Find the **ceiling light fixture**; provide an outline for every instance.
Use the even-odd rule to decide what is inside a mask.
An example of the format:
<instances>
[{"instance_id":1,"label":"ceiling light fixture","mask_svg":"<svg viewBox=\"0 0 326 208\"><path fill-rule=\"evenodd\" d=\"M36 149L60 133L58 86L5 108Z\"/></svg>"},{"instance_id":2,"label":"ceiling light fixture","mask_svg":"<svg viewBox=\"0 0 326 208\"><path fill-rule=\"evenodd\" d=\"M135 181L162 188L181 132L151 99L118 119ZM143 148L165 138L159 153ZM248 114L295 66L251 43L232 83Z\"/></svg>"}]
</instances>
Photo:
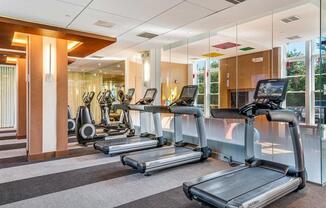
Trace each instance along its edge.
<instances>
[{"instance_id":1,"label":"ceiling light fixture","mask_svg":"<svg viewBox=\"0 0 326 208\"><path fill-rule=\"evenodd\" d=\"M18 60L19 59L15 57L11 57L7 56L6 59L6 63L11 64L16 64Z\"/></svg>"},{"instance_id":2,"label":"ceiling light fixture","mask_svg":"<svg viewBox=\"0 0 326 208\"><path fill-rule=\"evenodd\" d=\"M75 49L81 45L82 43L83 42L75 41L68 40L67 47L68 52L69 52Z\"/></svg>"},{"instance_id":3,"label":"ceiling light fixture","mask_svg":"<svg viewBox=\"0 0 326 208\"><path fill-rule=\"evenodd\" d=\"M14 46L25 47L27 45L28 39L28 35L24 33L16 32L15 31L13 37L12 41L12 45Z\"/></svg>"}]
</instances>

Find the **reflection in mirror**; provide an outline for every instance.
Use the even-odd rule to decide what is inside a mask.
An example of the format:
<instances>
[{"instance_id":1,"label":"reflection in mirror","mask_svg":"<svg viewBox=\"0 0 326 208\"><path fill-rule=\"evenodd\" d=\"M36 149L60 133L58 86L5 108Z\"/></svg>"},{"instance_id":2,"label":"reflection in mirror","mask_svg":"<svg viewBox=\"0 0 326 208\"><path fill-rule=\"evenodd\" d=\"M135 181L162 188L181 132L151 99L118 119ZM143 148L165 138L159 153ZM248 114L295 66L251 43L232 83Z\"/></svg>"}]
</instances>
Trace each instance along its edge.
<instances>
[{"instance_id":1,"label":"reflection in mirror","mask_svg":"<svg viewBox=\"0 0 326 208\"><path fill-rule=\"evenodd\" d=\"M78 59L68 65L68 103L72 111L76 113L79 106L84 105L82 97L84 93L94 91L96 96L100 91L107 90L111 90L113 96L116 97L119 90L125 90L125 62L123 61L91 60L89 59ZM94 98L91 104L91 111L94 118L97 123L101 122L100 121L100 108L99 104L95 98Z\"/></svg>"}]
</instances>

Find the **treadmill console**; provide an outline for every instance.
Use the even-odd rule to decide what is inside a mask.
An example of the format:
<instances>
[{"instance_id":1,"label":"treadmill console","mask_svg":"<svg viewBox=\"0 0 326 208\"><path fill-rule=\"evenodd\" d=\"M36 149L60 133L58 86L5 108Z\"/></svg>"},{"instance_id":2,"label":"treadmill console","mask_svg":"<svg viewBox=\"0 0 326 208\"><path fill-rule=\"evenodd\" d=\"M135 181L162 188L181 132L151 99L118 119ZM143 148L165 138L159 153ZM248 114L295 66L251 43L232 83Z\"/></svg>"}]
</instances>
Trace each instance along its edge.
<instances>
[{"instance_id":1,"label":"treadmill console","mask_svg":"<svg viewBox=\"0 0 326 208\"><path fill-rule=\"evenodd\" d=\"M152 104L155 99L157 93L157 89L155 88L151 88L147 89L143 98L139 100L136 104L143 105L147 105Z\"/></svg>"},{"instance_id":2,"label":"treadmill console","mask_svg":"<svg viewBox=\"0 0 326 208\"><path fill-rule=\"evenodd\" d=\"M196 85L188 85L183 87L180 95L178 99L169 105L172 106L193 106L194 103L197 96L198 90L198 86Z\"/></svg>"},{"instance_id":3,"label":"treadmill console","mask_svg":"<svg viewBox=\"0 0 326 208\"><path fill-rule=\"evenodd\" d=\"M240 113L244 115L248 115L249 111L251 115L257 115L261 113L265 110L272 110L281 109L281 103L285 100L288 83L288 79L267 79L265 80L260 80L257 84L256 90L254 96L254 102L246 105L244 106L240 109ZM260 113L259 112L260 109Z\"/></svg>"}]
</instances>

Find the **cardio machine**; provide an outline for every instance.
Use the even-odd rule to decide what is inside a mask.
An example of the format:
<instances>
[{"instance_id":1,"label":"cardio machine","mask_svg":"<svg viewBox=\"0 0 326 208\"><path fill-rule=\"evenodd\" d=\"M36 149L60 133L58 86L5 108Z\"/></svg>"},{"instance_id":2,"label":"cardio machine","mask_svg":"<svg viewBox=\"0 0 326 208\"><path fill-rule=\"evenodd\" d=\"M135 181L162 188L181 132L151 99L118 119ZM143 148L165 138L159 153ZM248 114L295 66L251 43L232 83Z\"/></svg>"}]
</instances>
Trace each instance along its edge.
<instances>
[{"instance_id":1,"label":"cardio machine","mask_svg":"<svg viewBox=\"0 0 326 208\"><path fill-rule=\"evenodd\" d=\"M111 90L106 90L106 89L104 90L99 92L97 96L97 100L99 104L101 113L101 118L100 123L95 126L99 128L104 128L108 126L110 122L109 115L112 104L115 100L113 96L112 95Z\"/></svg>"},{"instance_id":2,"label":"cardio machine","mask_svg":"<svg viewBox=\"0 0 326 208\"><path fill-rule=\"evenodd\" d=\"M79 144L83 144L84 145L89 142L92 142L100 140L110 139L110 136L112 136L120 134L124 134L126 132L119 131L122 129L117 129L118 132L112 133L107 130L111 127L109 124L105 126L102 124L109 121L109 117L103 114L109 114L111 104L113 99L110 90L106 90L99 93L97 97L100 104L102 104L101 108L102 125L95 125L95 121L92 118L92 114L91 114L89 102L85 102L85 106L81 106L79 107L76 119L76 131L75 129L77 139ZM91 98L93 98L95 93L91 92Z\"/></svg>"},{"instance_id":3,"label":"cardio machine","mask_svg":"<svg viewBox=\"0 0 326 208\"><path fill-rule=\"evenodd\" d=\"M69 105L68 106L67 110L68 124L68 135L73 135L75 134L76 124L76 118L73 118L71 109ZM82 99L85 106L90 110L91 103L94 97L95 93L92 91L90 92L84 92L83 96L82 94ZM92 116L93 115L90 115L92 122L94 122Z\"/></svg>"},{"instance_id":4,"label":"cardio machine","mask_svg":"<svg viewBox=\"0 0 326 208\"><path fill-rule=\"evenodd\" d=\"M172 145L154 149L142 151L121 155L121 160L124 165L127 165L146 175L150 175L154 171L189 163L202 161L207 159L210 156L211 152L207 145L207 141L204 123L204 119L203 114L200 108L193 106L195 100L197 96L198 89L196 85L189 85L183 87L182 91L178 99L168 106L146 106L144 111L155 113L155 114L166 113L174 114L174 140L179 140ZM189 115L193 116L196 122L196 128L199 140L199 144L197 145L192 144L181 141L182 137L182 115Z\"/></svg>"},{"instance_id":5,"label":"cardio machine","mask_svg":"<svg viewBox=\"0 0 326 208\"><path fill-rule=\"evenodd\" d=\"M305 187L306 179L306 175L304 163L304 155L298 120L294 112L287 110L281 108L281 103L285 98L288 80L284 79L272 79L258 81L254 97L255 101L239 109L211 109L212 116L218 118L240 118L245 119L245 150L246 154L245 163L235 168L214 173L183 184L183 189L187 197L192 200L197 200L204 204L220 208L253 208L264 207L276 200L294 191L300 190ZM254 154L254 129L253 124L256 116L265 116L271 122L284 122L288 124L293 146L295 162L295 167L291 167L287 165L256 158Z\"/></svg>"},{"instance_id":6,"label":"cardio machine","mask_svg":"<svg viewBox=\"0 0 326 208\"><path fill-rule=\"evenodd\" d=\"M135 135L130 137L125 136L125 137L111 139L111 140L102 141L98 141L94 143L94 148L101 151L106 154L112 155L117 154L133 151L140 150L162 146L164 142L163 143L163 138L161 134L159 134L160 130L155 127L155 134L144 132L139 135ZM142 115L144 112L144 108L151 105L154 101L157 93L157 89L151 88L146 90L144 97L134 104L119 104L115 105L115 108L120 109L124 111L139 111ZM158 122L161 120L157 115L153 115L154 120ZM130 114L129 115L130 128L133 129L133 125Z\"/></svg>"},{"instance_id":7,"label":"cardio machine","mask_svg":"<svg viewBox=\"0 0 326 208\"><path fill-rule=\"evenodd\" d=\"M121 135L127 133L128 133L127 136L130 137L135 135L135 130L132 125L132 122L128 107L124 107L124 106L128 106L132 100L135 90L134 88L129 88L126 95L122 90L118 90L118 98L119 104L113 104L112 107L113 111L117 111L118 109L122 110L119 121L117 122L112 122L109 118L108 122L109 121L107 125L105 126L104 130L108 135L112 136ZM109 109L108 115L110 115L110 111Z\"/></svg>"}]
</instances>

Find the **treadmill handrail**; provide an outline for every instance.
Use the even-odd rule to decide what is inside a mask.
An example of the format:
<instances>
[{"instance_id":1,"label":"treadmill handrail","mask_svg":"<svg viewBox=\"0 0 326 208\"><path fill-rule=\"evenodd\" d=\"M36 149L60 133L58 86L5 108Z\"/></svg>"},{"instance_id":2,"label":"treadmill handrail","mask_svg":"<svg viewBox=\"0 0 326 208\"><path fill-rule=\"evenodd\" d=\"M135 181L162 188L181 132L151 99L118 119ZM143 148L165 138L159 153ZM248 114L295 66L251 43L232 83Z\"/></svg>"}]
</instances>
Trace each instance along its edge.
<instances>
[{"instance_id":1,"label":"treadmill handrail","mask_svg":"<svg viewBox=\"0 0 326 208\"><path fill-rule=\"evenodd\" d=\"M220 109L216 108L212 108L211 110L211 114L214 118L227 119L246 119L246 117L245 116L240 114L239 109L233 108L226 108Z\"/></svg>"},{"instance_id":2,"label":"treadmill handrail","mask_svg":"<svg viewBox=\"0 0 326 208\"><path fill-rule=\"evenodd\" d=\"M178 114L193 115L196 117L201 117L203 116L203 112L202 111L199 107L191 106L171 106L170 108L170 112L174 114Z\"/></svg>"},{"instance_id":3,"label":"treadmill handrail","mask_svg":"<svg viewBox=\"0 0 326 208\"><path fill-rule=\"evenodd\" d=\"M152 105L148 106L145 106L144 109L146 112L159 113L172 113L170 112L170 108L169 106L157 105Z\"/></svg>"},{"instance_id":4,"label":"treadmill handrail","mask_svg":"<svg viewBox=\"0 0 326 208\"><path fill-rule=\"evenodd\" d=\"M129 110L140 111L145 111L145 106L148 106L146 105L132 104L127 105L129 106Z\"/></svg>"}]
</instances>

